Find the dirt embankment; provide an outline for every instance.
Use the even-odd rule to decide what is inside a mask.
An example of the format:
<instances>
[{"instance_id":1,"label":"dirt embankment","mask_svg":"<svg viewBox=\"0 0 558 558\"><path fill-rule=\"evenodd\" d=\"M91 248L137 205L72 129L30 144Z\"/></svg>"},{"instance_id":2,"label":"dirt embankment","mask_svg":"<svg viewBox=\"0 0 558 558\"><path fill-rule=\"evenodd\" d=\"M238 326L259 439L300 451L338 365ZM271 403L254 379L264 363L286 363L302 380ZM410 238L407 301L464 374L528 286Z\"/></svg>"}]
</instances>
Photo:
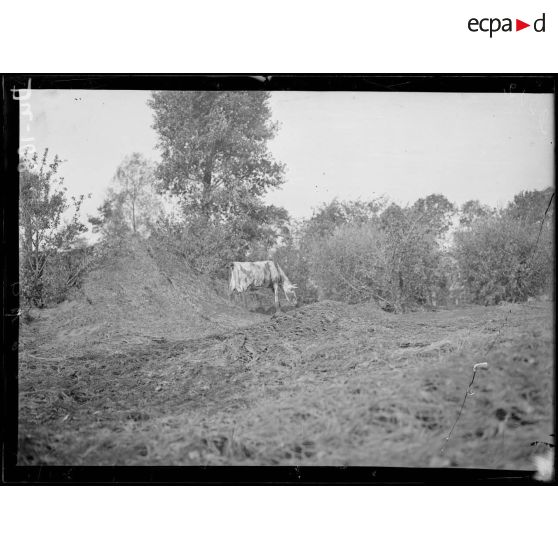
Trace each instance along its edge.
<instances>
[{"instance_id":1,"label":"dirt embankment","mask_svg":"<svg viewBox=\"0 0 558 558\"><path fill-rule=\"evenodd\" d=\"M85 350L106 352L128 345L142 345L157 340L194 338L256 323L264 318L234 305L225 295L224 289L193 272L183 258L154 243L129 236L116 245L104 249L98 254L95 266L85 279L81 288L68 300L54 308L33 312L34 321L21 331L22 348L39 351L49 357L72 355Z\"/></svg>"}]
</instances>

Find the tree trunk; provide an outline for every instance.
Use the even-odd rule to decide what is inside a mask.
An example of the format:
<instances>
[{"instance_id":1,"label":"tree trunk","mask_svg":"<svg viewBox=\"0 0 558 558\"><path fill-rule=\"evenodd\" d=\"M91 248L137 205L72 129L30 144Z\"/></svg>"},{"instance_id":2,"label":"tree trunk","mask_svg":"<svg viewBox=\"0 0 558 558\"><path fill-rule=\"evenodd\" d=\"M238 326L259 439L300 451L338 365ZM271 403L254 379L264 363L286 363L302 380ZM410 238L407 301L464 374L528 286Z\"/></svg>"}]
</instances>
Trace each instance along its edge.
<instances>
[{"instance_id":1,"label":"tree trunk","mask_svg":"<svg viewBox=\"0 0 558 558\"><path fill-rule=\"evenodd\" d=\"M211 215L211 199L212 187L213 171L215 152L215 145L213 145L211 152L206 162L202 179L202 213L208 220Z\"/></svg>"},{"instance_id":2,"label":"tree trunk","mask_svg":"<svg viewBox=\"0 0 558 558\"><path fill-rule=\"evenodd\" d=\"M206 169L204 173L203 179L202 202L202 213L205 217L209 218L211 212L210 203L211 189L212 175L210 169Z\"/></svg>"}]
</instances>

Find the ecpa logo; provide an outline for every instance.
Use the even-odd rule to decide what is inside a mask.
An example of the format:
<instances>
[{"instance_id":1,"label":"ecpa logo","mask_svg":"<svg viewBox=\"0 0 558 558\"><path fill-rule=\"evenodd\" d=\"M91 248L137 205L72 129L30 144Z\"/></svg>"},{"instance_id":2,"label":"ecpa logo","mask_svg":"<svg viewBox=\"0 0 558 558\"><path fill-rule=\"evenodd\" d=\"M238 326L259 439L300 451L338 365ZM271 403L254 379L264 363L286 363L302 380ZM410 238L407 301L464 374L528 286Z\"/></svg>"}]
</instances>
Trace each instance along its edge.
<instances>
[{"instance_id":1,"label":"ecpa logo","mask_svg":"<svg viewBox=\"0 0 558 558\"><path fill-rule=\"evenodd\" d=\"M491 39L495 32L510 32L514 31L512 22L512 18L484 18L480 19L476 18L471 18L468 22L468 29L472 32L488 32ZM532 27L535 32L545 32L545 12L542 16L534 21ZM515 32L531 27L531 24L516 18L515 21Z\"/></svg>"}]
</instances>

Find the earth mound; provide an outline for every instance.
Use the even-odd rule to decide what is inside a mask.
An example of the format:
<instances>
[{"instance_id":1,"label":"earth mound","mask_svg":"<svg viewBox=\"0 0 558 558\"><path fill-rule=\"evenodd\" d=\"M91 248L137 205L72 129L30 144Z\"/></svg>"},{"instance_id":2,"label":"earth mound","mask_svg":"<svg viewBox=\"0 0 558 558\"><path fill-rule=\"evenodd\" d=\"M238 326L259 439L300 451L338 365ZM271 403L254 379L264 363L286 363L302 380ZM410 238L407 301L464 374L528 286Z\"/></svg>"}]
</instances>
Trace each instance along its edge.
<instances>
[{"instance_id":1,"label":"earth mound","mask_svg":"<svg viewBox=\"0 0 558 558\"><path fill-rule=\"evenodd\" d=\"M31 326L22 328L22 342L29 341L42 351L59 350L69 352L81 347L89 351L105 350L125 344L139 344L166 339L173 340L195 338L257 323L269 318L247 311L228 300L224 286L210 280L192 270L181 256L152 241L130 236L111 246L98 246L96 250L96 263L84 279L80 289L68 300L54 307L36 311Z\"/></svg>"}]
</instances>

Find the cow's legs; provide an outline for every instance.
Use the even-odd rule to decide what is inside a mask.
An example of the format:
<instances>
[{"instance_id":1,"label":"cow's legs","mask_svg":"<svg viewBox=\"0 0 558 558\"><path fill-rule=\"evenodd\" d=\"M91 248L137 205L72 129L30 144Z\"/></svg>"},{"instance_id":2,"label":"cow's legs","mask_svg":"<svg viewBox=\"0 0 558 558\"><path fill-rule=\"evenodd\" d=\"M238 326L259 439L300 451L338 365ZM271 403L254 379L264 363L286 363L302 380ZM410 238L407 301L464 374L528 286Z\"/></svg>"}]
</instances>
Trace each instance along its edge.
<instances>
[{"instance_id":1,"label":"cow's legs","mask_svg":"<svg viewBox=\"0 0 558 558\"><path fill-rule=\"evenodd\" d=\"M280 312L279 295L279 286L276 282L273 285L274 296L275 308L276 312Z\"/></svg>"}]
</instances>

